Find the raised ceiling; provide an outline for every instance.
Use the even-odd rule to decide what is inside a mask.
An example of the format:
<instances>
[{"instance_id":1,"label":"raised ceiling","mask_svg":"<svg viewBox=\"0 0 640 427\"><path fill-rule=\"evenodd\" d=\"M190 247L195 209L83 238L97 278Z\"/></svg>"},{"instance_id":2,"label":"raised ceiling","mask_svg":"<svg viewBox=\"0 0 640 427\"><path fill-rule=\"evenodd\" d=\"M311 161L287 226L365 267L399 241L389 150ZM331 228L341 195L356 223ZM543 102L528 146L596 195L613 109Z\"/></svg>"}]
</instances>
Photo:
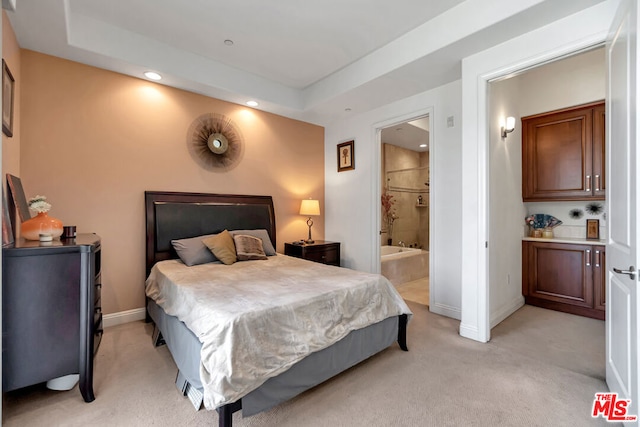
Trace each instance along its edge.
<instances>
[{"instance_id":1,"label":"raised ceiling","mask_svg":"<svg viewBox=\"0 0 640 427\"><path fill-rule=\"evenodd\" d=\"M141 78L144 71L153 70L164 75L161 83L241 104L250 99L258 100L259 109L323 125L346 116L360 113L461 78L462 58L601 2L597 0L402 0L391 2L380 0L326 0L318 2L246 0L227 1L213 0L19 0L16 11L9 11L8 15L21 47Z\"/></svg>"}]
</instances>

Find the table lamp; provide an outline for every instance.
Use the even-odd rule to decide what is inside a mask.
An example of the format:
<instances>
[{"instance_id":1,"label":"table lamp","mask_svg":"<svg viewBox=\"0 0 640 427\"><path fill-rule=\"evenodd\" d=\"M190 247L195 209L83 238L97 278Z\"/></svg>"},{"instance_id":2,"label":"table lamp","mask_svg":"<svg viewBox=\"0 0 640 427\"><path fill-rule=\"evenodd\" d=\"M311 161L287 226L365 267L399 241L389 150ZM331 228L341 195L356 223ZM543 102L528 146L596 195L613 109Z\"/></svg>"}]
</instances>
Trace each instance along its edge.
<instances>
[{"instance_id":1,"label":"table lamp","mask_svg":"<svg viewBox=\"0 0 640 427\"><path fill-rule=\"evenodd\" d=\"M308 238L304 243L314 243L314 240L312 240L311 229L313 222L310 216L315 216L320 215L319 200L308 199L302 201L299 213L301 215L308 216L307 224L309 228Z\"/></svg>"}]
</instances>

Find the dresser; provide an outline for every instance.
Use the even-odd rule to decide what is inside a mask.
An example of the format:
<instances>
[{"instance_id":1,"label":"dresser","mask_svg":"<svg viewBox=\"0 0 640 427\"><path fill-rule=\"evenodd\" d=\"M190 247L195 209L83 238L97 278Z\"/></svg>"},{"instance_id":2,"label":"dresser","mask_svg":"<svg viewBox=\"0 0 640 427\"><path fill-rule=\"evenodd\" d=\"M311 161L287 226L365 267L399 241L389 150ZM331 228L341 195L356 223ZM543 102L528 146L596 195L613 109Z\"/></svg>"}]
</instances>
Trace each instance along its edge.
<instances>
[{"instance_id":1,"label":"dresser","mask_svg":"<svg viewBox=\"0 0 640 427\"><path fill-rule=\"evenodd\" d=\"M340 242L334 242L317 240L313 243L296 244L292 243L285 243L285 255L292 256L321 263L338 266L340 265Z\"/></svg>"},{"instance_id":2,"label":"dresser","mask_svg":"<svg viewBox=\"0 0 640 427\"><path fill-rule=\"evenodd\" d=\"M79 374L79 388L85 401L90 402L95 399L93 389L93 361L103 334L101 302L101 239L95 234L78 234L76 238L49 242L19 240L12 246L3 249L2 325L3 339L2 355L3 371L3 391L9 391L72 374Z\"/></svg>"}]
</instances>

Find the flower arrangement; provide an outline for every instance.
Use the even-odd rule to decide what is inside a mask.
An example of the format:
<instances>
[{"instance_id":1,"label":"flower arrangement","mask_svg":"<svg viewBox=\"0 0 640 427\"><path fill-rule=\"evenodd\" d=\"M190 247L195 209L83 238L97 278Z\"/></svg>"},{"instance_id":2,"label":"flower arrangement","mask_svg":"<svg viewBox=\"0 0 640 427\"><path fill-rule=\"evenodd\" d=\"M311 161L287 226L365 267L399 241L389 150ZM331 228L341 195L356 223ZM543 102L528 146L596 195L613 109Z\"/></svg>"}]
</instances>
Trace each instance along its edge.
<instances>
[{"instance_id":1,"label":"flower arrangement","mask_svg":"<svg viewBox=\"0 0 640 427\"><path fill-rule=\"evenodd\" d=\"M51 208L51 204L46 201L46 196L37 195L30 199L28 204L30 209L38 213L44 213L48 212Z\"/></svg>"},{"instance_id":2,"label":"flower arrangement","mask_svg":"<svg viewBox=\"0 0 640 427\"><path fill-rule=\"evenodd\" d=\"M388 235L391 236L394 221L399 218L396 214L394 206L395 202L393 199L394 196L384 192L381 197L381 201L383 212L383 219L386 221L388 229Z\"/></svg>"}]
</instances>

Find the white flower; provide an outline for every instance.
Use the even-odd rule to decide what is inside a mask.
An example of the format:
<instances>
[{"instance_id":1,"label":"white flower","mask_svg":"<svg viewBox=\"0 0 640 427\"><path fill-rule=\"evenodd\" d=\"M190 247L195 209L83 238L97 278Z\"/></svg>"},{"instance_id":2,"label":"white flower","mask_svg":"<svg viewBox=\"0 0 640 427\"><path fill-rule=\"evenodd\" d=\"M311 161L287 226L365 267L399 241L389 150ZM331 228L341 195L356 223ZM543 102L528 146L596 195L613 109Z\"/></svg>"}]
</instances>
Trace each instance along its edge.
<instances>
[{"instance_id":1,"label":"white flower","mask_svg":"<svg viewBox=\"0 0 640 427\"><path fill-rule=\"evenodd\" d=\"M29 208L34 211L39 213L43 213L48 212L51 208L51 204L48 203L45 196L37 195L29 200Z\"/></svg>"}]
</instances>

